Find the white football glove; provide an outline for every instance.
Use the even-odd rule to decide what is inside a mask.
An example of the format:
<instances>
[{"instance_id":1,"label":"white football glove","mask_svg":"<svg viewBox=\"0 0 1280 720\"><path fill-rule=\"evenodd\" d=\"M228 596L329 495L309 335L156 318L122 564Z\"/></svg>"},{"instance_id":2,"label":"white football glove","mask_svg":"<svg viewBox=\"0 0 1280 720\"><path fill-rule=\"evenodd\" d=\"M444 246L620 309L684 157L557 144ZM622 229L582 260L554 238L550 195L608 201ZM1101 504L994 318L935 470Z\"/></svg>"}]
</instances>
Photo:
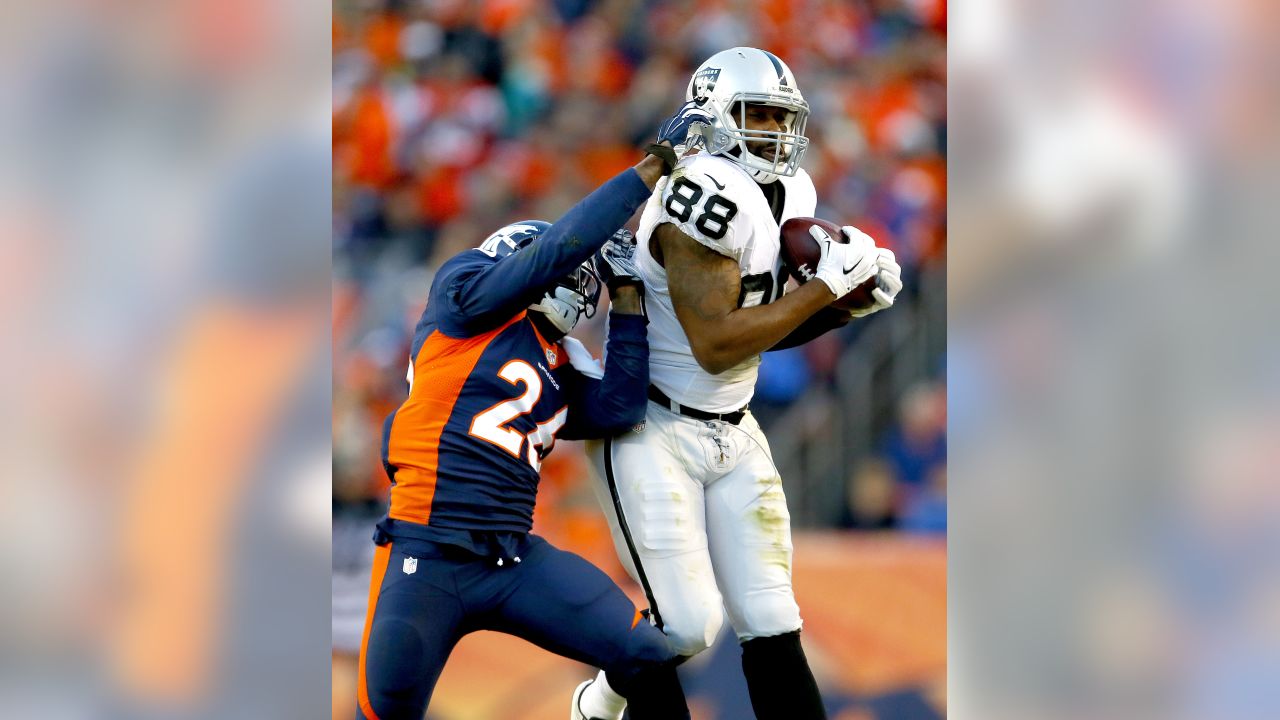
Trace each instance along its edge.
<instances>
[{"instance_id":1,"label":"white football glove","mask_svg":"<svg viewBox=\"0 0 1280 720\"><path fill-rule=\"evenodd\" d=\"M876 246L870 237L850 225L843 227L842 232L848 239L848 243L839 243L820 227L813 224L808 232L820 244L821 256L814 275L826 284L837 299L845 295L878 273Z\"/></svg>"},{"instance_id":2,"label":"white football glove","mask_svg":"<svg viewBox=\"0 0 1280 720\"><path fill-rule=\"evenodd\" d=\"M877 288L872 291L872 295L875 301L871 306L850 312L851 316L855 318L861 318L892 306L897 295L903 287L901 276L901 267L896 261L894 253L886 248L878 248L876 252L876 264L878 269L877 282Z\"/></svg>"}]
</instances>

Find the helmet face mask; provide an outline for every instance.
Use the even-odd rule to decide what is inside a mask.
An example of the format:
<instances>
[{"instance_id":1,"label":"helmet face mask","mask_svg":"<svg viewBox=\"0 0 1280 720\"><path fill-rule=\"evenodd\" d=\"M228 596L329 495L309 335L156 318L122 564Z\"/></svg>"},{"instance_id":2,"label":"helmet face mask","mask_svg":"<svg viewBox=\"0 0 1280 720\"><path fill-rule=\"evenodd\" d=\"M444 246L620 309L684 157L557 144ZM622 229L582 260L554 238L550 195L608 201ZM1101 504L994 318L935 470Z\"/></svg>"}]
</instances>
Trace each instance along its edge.
<instances>
[{"instance_id":1,"label":"helmet face mask","mask_svg":"<svg viewBox=\"0 0 1280 720\"><path fill-rule=\"evenodd\" d=\"M780 103L774 98L751 93L741 93L731 106L727 124L732 124L733 130L725 133L736 147L735 160L752 170L776 176L793 176L798 168L800 159L808 148L808 138L804 136L808 113L807 107ZM746 116L749 105L762 105L787 110L783 131L754 130L748 128ZM762 151L773 148L772 157L766 157ZM729 152L733 152L735 147L730 147Z\"/></svg>"},{"instance_id":2,"label":"helmet face mask","mask_svg":"<svg viewBox=\"0 0 1280 720\"><path fill-rule=\"evenodd\" d=\"M570 276L562 279L537 302L528 309L542 313L551 324L563 334L568 334L576 325L581 318L593 318L601 293L601 281L589 261L582 263Z\"/></svg>"},{"instance_id":3,"label":"helmet face mask","mask_svg":"<svg viewBox=\"0 0 1280 720\"><path fill-rule=\"evenodd\" d=\"M771 53L753 48L734 48L716 54L702 64L690 80L685 100L697 102L715 118L715 126L705 131L703 144L707 152L723 156L746 169L757 182L769 183L781 176L794 176L809 144L804 133L807 123L809 108L786 65ZM748 105L764 105L783 109L788 113L784 128L779 131L747 129L746 113ZM772 159L759 154L769 147L773 148Z\"/></svg>"}]
</instances>

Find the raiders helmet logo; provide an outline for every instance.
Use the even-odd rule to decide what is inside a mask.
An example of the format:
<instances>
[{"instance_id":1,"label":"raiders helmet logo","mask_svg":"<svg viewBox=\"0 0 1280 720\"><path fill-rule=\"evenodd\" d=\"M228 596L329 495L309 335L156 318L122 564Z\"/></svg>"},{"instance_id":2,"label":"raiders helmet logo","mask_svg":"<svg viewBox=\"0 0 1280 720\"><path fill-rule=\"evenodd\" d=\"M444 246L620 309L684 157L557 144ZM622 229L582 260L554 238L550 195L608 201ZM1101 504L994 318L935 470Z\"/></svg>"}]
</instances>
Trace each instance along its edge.
<instances>
[{"instance_id":1,"label":"raiders helmet logo","mask_svg":"<svg viewBox=\"0 0 1280 720\"><path fill-rule=\"evenodd\" d=\"M693 93L694 101L699 105L704 104L714 89L719 76L721 72L721 68L705 68L697 73L692 80Z\"/></svg>"}]
</instances>

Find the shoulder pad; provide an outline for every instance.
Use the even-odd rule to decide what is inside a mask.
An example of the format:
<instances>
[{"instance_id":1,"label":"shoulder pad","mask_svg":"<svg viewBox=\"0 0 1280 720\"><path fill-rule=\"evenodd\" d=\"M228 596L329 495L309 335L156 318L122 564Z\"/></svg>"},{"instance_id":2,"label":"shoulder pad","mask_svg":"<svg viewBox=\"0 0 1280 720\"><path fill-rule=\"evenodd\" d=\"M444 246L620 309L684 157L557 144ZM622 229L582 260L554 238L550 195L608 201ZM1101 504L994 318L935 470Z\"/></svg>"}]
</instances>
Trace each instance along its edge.
<instances>
[{"instance_id":1,"label":"shoulder pad","mask_svg":"<svg viewBox=\"0 0 1280 720\"><path fill-rule=\"evenodd\" d=\"M740 261L744 251L744 244L749 238L737 236L749 233L749 230L737 231L744 223L739 219L739 203L753 200L747 192L757 192L752 186L743 184L751 182L734 164L714 156L695 155L682 161L673 172L662 193L660 222L675 224L685 234L718 253Z\"/></svg>"},{"instance_id":2,"label":"shoulder pad","mask_svg":"<svg viewBox=\"0 0 1280 720\"><path fill-rule=\"evenodd\" d=\"M783 183L786 193L786 204L785 217L811 217L815 215L817 202L816 191L812 179L802 167L793 177L781 177L776 181Z\"/></svg>"}]
</instances>

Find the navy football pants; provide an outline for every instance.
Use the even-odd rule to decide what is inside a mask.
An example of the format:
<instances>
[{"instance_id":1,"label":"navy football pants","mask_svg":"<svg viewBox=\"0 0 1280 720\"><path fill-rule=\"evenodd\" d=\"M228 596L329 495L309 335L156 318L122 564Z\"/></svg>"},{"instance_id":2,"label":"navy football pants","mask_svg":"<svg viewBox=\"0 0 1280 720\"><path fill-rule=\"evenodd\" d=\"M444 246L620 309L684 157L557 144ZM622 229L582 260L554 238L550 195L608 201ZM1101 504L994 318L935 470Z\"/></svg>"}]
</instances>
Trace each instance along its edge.
<instances>
[{"instance_id":1,"label":"navy football pants","mask_svg":"<svg viewBox=\"0 0 1280 720\"><path fill-rule=\"evenodd\" d=\"M670 665L675 655L662 632L637 618L633 604L607 575L577 555L557 549L538 536L527 535L519 550L520 563L481 558L450 545L403 539L377 548L371 585L370 603L359 665L357 720L421 720L449 654L464 634L479 630L499 631L518 636L552 652L605 670L621 695L628 695L628 681L652 669Z\"/></svg>"}]
</instances>

